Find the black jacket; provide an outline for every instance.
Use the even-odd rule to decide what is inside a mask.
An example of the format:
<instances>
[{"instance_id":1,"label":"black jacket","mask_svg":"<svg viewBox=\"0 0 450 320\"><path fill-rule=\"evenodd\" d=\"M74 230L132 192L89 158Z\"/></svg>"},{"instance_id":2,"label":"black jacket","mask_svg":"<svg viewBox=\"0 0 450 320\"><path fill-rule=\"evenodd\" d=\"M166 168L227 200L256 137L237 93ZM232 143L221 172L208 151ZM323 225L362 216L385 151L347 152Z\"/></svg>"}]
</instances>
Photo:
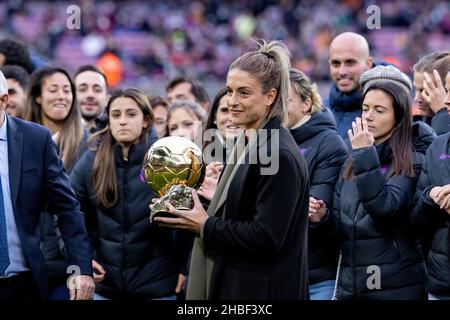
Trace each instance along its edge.
<instances>
[{"instance_id":1,"label":"black jacket","mask_svg":"<svg viewBox=\"0 0 450 320\"><path fill-rule=\"evenodd\" d=\"M329 208L332 206L333 191L342 166L348 155L348 149L340 135L336 132L333 116L329 110L326 109L321 112L314 113L308 121L298 128L290 130L300 150L300 153L304 156L308 166L310 186L310 195L317 199L323 200ZM334 280L336 275L337 259L339 248L339 244L333 237L333 233L327 234L326 229L321 228L321 224L311 224L310 222L308 239L309 281L312 284L326 280Z\"/></svg>"},{"instance_id":2,"label":"black jacket","mask_svg":"<svg viewBox=\"0 0 450 320\"><path fill-rule=\"evenodd\" d=\"M41 242L41 248L45 261L50 283L50 287L57 284L65 284L68 277L67 269L69 265L65 249L65 245L62 239L61 233L58 227L58 218L56 214L52 214L46 211L42 213L40 220ZM77 160L87 151L87 144L88 132L85 130L80 146L80 150L77 157L69 168L64 168L69 175Z\"/></svg>"},{"instance_id":3,"label":"black jacket","mask_svg":"<svg viewBox=\"0 0 450 320\"><path fill-rule=\"evenodd\" d=\"M385 300L408 299L425 299L424 285L425 267L419 241L410 222L410 215L413 196L423 160L423 155L419 153L413 153L413 164L415 176L411 177L400 175L393 177L388 176L392 159L392 152L388 141L380 145L359 149L352 151L353 171L354 175L352 179L345 179L341 177L336 186L333 204L333 215L327 219L329 224L334 218L337 223L337 230L342 242L342 260L340 266L337 295L338 300L353 299L381 299ZM372 266L376 266L380 272L375 276L379 279L380 288L370 289L367 283L376 284L371 277L374 273Z\"/></svg>"},{"instance_id":4,"label":"black jacket","mask_svg":"<svg viewBox=\"0 0 450 320\"><path fill-rule=\"evenodd\" d=\"M92 170L96 152L90 151L86 152L73 170L71 175L73 187L82 209L86 216L87 228L93 243L94 253L94 259L103 266L106 272L105 279L96 285L96 292L108 298L117 299L139 298L150 299L173 294L177 283L179 273L185 273L188 254L185 249L191 249L179 238L179 233L170 229L156 226L149 222L149 205L155 196L143 180L142 164L146 150L150 147L150 143L142 142L129 148L128 162L123 159L120 145L114 145L115 161L118 181L119 201L115 206L109 209L104 208L96 199L93 188Z\"/></svg>"},{"instance_id":5,"label":"black jacket","mask_svg":"<svg viewBox=\"0 0 450 320\"><path fill-rule=\"evenodd\" d=\"M450 248L449 244L450 238L450 215L443 210L429 197L429 193L432 188L436 186L442 186L450 184L450 132L436 138L432 145L429 148L426 155L426 160L418 183L416 195L416 203L412 216L420 234L425 236L432 233L431 249L428 254L428 273L426 283L426 290L432 294L450 296Z\"/></svg>"},{"instance_id":6,"label":"black jacket","mask_svg":"<svg viewBox=\"0 0 450 320\"><path fill-rule=\"evenodd\" d=\"M288 130L280 126L279 120L271 119L264 128L269 130L267 137L267 154L275 155L269 164L264 165L260 158L252 164L248 161L240 166L231 182L225 204L220 207L215 216L209 218L204 225L203 238L208 252L214 256L214 267L212 273L209 294L209 298L225 300L234 299L306 299L308 295L307 256L307 220L309 200L309 187L307 169L305 161L299 154L297 145ZM263 168L271 167L275 169L278 163L277 171L270 175ZM255 146L249 154L257 154L261 149ZM274 132L279 132L279 139L273 137Z\"/></svg>"},{"instance_id":7,"label":"black jacket","mask_svg":"<svg viewBox=\"0 0 450 320\"><path fill-rule=\"evenodd\" d=\"M51 214L45 211L41 216L40 226L41 230L41 249L45 260L50 283L50 287L57 285L65 284L68 276L67 269L69 265L66 258L65 245L62 239L60 231L58 227L58 220L57 215ZM76 163L88 149L87 143L90 133L85 129L77 158L70 167L66 168L67 173L70 174ZM157 140L156 130L153 126L149 134L148 143L150 145Z\"/></svg>"},{"instance_id":8,"label":"black jacket","mask_svg":"<svg viewBox=\"0 0 450 320\"><path fill-rule=\"evenodd\" d=\"M412 128L412 140L413 146L415 151L424 155L431 144L437 136L435 130L423 121L418 121L413 123Z\"/></svg>"},{"instance_id":9,"label":"black jacket","mask_svg":"<svg viewBox=\"0 0 450 320\"><path fill-rule=\"evenodd\" d=\"M450 131L450 115L445 107L440 110L432 117L426 117L418 115L417 115L412 118L416 121L422 121L426 123L432 127L435 131L437 135L441 135L446 133Z\"/></svg>"}]
</instances>

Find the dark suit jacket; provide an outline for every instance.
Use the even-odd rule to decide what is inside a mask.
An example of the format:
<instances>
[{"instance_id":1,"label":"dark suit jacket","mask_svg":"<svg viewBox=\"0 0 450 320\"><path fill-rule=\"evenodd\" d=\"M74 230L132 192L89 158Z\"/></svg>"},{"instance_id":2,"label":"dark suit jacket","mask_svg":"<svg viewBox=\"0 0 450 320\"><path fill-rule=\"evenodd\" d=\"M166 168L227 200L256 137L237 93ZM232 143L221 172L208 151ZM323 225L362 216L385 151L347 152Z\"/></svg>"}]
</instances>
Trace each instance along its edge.
<instances>
[{"instance_id":1,"label":"dark suit jacket","mask_svg":"<svg viewBox=\"0 0 450 320\"><path fill-rule=\"evenodd\" d=\"M67 248L68 259L71 265L79 266L81 274L92 275L92 254L84 223L84 218L71 187L69 179L64 169L62 162L58 156L55 144L48 129L39 125L8 116L7 128L8 144L10 190L15 220L24 255L44 298L48 296L48 281L43 257L40 248L40 238L39 217L45 205L49 211L58 213L60 229Z\"/></svg>"},{"instance_id":2,"label":"dark suit jacket","mask_svg":"<svg viewBox=\"0 0 450 320\"><path fill-rule=\"evenodd\" d=\"M271 119L264 128L269 130L267 149L273 156L276 150L280 155L273 158L279 162L277 173L270 175L262 175L261 169L271 165L264 165L262 159L258 159L257 164L247 161L238 168L231 182L224 208L219 208L215 216L209 218L204 225L203 236L207 253L213 256L214 262L208 299L304 299L308 298L307 247L307 220L309 201L309 183L306 162L300 154L295 140L287 129L281 128L279 120ZM279 140L270 133L270 129L278 130ZM224 213L224 220L220 217Z\"/></svg>"}]
</instances>

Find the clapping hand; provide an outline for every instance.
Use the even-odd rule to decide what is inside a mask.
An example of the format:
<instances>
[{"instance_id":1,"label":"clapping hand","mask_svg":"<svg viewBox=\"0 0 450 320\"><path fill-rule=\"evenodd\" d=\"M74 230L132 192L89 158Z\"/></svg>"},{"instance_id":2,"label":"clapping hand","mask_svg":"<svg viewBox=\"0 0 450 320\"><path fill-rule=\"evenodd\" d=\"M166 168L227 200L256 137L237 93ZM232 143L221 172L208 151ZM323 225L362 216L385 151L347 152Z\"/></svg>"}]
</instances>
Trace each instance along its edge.
<instances>
[{"instance_id":1,"label":"clapping hand","mask_svg":"<svg viewBox=\"0 0 450 320\"><path fill-rule=\"evenodd\" d=\"M438 205L440 209L445 210L449 215L450 213L450 184L441 187L439 186L433 188L430 192L430 198Z\"/></svg>"},{"instance_id":2,"label":"clapping hand","mask_svg":"<svg viewBox=\"0 0 450 320\"><path fill-rule=\"evenodd\" d=\"M206 166L206 172L205 176L213 178L218 179L220 175L223 168L223 164L220 162L216 161L211 163Z\"/></svg>"},{"instance_id":3,"label":"clapping hand","mask_svg":"<svg viewBox=\"0 0 450 320\"><path fill-rule=\"evenodd\" d=\"M213 162L207 165L206 170L205 178L203 182L198 191L198 194L204 197L205 199L212 200L217 187L219 177L223 169L223 164L220 162Z\"/></svg>"},{"instance_id":4,"label":"clapping hand","mask_svg":"<svg viewBox=\"0 0 450 320\"><path fill-rule=\"evenodd\" d=\"M450 184L447 184L449 185L433 187L430 192L429 195L432 200L438 205L440 206L440 209L444 210L448 213L450 214Z\"/></svg>"},{"instance_id":5,"label":"clapping hand","mask_svg":"<svg viewBox=\"0 0 450 320\"><path fill-rule=\"evenodd\" d=\"M211 201L217 188L218 180L218 178L206 176L202 184L198 190L198 194L205 198L206 199Z\"/></svg>"},{"instance_id":6,"label":"clapping hand","mask_svg":"<svg viewBox=\"0 0 450 320\"><path fill-rule=\"evenodd\" d=\"M309 206L309 212L308 216L310 223L316 223L320 222L325 215L326 213L326 207L325 203L321 200L320 199L318 200L313 197L310 197Z\"/></svg>"},{"instance_id":7,"label":"clapping hand","mask_svg":"<svg viewBox=\"0 0 450 320\"><path fill-rule=\"evenodd\" d=\"M372 133L368 131L368 126L367 121L360 118L361 117L356 117L355 121L352 122L352 129L348 129L348 134L353 150L361 148L368 147L373 145L375 141Z\"/></svg>"}]
</instances>

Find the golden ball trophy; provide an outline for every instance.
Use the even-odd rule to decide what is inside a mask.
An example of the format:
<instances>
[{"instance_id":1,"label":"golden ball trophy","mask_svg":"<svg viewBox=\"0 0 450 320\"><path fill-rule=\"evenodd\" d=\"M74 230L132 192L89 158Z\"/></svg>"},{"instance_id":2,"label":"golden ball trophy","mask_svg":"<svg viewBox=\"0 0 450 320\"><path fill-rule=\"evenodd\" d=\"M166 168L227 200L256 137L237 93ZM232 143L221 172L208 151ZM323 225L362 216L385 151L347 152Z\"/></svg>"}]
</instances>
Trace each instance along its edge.
<instances>
[{"instance_id":1,"label":"golden ball trophy","mask_svg":"<svg viewBox=\"0 0 450 320\"><path fill-rule=\"evenodd\" d=\"M160 197L151 209L150 220L153 223L156 216L171 217L175 216L169 213L165 203L168 202L175 208L179 210L189 210L193 208L192 188L197 189L202 184L205 174L205 166L201 150L196 144L186 138L175 136L169 136L156 141L147 152L144 161L143 168L145 181L154 193Z\"/></svg>"}]
</instances>

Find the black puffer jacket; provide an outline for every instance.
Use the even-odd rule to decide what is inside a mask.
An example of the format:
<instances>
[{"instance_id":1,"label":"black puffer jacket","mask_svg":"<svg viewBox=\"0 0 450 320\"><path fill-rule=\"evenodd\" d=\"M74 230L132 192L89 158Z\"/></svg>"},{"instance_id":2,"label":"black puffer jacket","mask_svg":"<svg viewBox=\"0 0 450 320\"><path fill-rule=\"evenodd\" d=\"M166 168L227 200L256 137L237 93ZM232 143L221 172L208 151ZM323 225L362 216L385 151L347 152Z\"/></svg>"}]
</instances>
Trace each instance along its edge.
<instances>
[{"instance_id":1,"label":"black puffer jacket","mask_svg":"<svg viewBox=\"0 0 450 320\"><path fill-rule=\"evenodd\" d=\"M424 286L425 266L418 239L409 221L413 196L423 160L423 155L419 153L413 153L414 177L400 175L389 178L390 165L392 161L392 152L388 141L380 145L358 149L352 152L353 169L354 177L350 179L340 178L335 189L333 214L332 218L336 219L338 233L342 239L342 257L338 282L337 298L341 300L350 299L381 299L386 300L409 299L425 299ZM373 275L379 279L380 289L369 289L368 282L372 284ZM379 267L380 273L375 274L371 266Z\"/></svg>"},{"instance_id":2,"label":"black puffer jacket","mask_svg":"<svg viewBox=\"0 0 450 320\"><path fill-rule=\"evenodd\" d=\"M420 115L417 115L412 118L416 121L422 121L426 123L432 127L438 136L446 133L450 131L450 116L447 109L445 107L440 110L432 117L418 116Z\"/></svg>"},{"instance_id":3,"label":"black puffer jacket","mask_svg":"<svg viewBox=\"0 0 450 320\"><path fill-rule=\"evenodd\" d=\"M326 203L327 207L331 207L334 187L339 177L340 170L348 155L348 150L342 138L336 131L333 116L329 110L323 109L325 111L314 113L308 121L298 128L290 131L299 147L301 153L305 158L309 170L310 190L310 195L317 199L321 199ZM322 281L335 279L336 274L337 258L339 250L339 245L335 238L333 240L333 234L328 234L326 228L321 228L320 224L309 224L308 245L309 283L314 284Z\"/></svg>"},{"instance_id":4,"label":"black puffer jacket","mask_svg":"<svg viewBox=\"0 0 450 320\"><path fill-rule=\"evenodd\" d=\"M441 135L446 133L450 131L450 116L447 109L445 107L440 110L432 117L431 122L431 127L436 131L437 135Z\"/></svg>"},{"instance_id":5,"label":"black puffer jacket","mask_svg":"<svg viewBox=\"0 0 450 320\"><path fill-rule=\"evenodd\" d=\"M41 248L45 261L50 283L50 288L56 285L65 284L68 276L67 271L69 264L66 259L65 246L58 227L58 220L56 215L46 212L41 215L40 227L41 229L41 239L42 243ZM69 176L76 163L87 150L88 150L87 141L89 137L89 132L85 129L82 141L81 140L80 150L77 158L69 168L65 168ZM150 145L157 140L156 131L153 126L149 134L149 145Z\"/></svg>"},{"instance_id":6,"label":"black puffer jacket","mask_svg":"<svg viewBox=\"0 0 450 320\"><path fill-rule=\"evenodd\" d=\"M413 123L412 128L412 140L414 151L425 155L428 148L437 136L435 130L423 121L418 121Z\"/></svg>"},{"instance_id":7,"label":"black puffer jacket","mask_svg":"<svg viewBox=\"0 0 450 320\"><path fill-rule=\"evenodd\" d=\"M108 298L117 299L131 299L136 298L151 299L173 294L177 283L179 273L185 273L190 246L186 245L179 232L151 224L149 218L149 204L155 196L143 180L142 165L145 153L150 145L142 142L137 145L131 145L127 161L122 158L122 150L119 145L115 145L114 150L119 190L119 202L113 207L107 210L96 201L93 188L92 170L96 152L90 151L86 152L73 170L71 175L73 187L82 209L86 216L87 228L93 242L94 252L94 259L103 266L106 272L105 279L96 285L96 292Z\"/></svg>"},{"instance_id":8,"label":"black puffer jacket","mask_svg":"<svg viewBox=\"0 0 450 320\"><path fill-rule=\"evenodd\" d=\"M424 166L418 183L416 195L416 203L412 216L420 234L433 234L431 248L428 255L428 274L426 282L426 287L427 291L433 294L438 295L450 296L450 215L443 210L429 197L429 193L434 186L442 186L450 184L450 132L438 137L428 149Z\"/></svg>"}]
</instances>

